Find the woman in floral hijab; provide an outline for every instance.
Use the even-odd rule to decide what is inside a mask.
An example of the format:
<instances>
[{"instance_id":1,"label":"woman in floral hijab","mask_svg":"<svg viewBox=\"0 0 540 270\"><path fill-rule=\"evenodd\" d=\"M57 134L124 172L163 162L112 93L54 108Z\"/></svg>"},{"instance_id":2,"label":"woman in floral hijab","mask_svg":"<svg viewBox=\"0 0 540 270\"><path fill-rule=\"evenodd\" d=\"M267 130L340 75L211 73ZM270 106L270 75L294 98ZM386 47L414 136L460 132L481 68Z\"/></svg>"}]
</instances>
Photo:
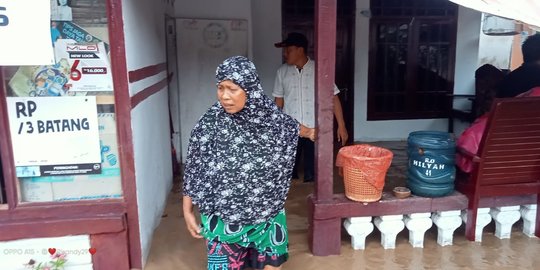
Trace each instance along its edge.
<instances>
[{"instance_id":1,"label":"woman in floral hijab","mask_svg":"<svg viewBox=\"0 0 540 270\"><path fill-rule=\"evenodd\" d=\"M236 56L227 59L218 67L216 72L218 101L203 115L194 128L191 135L184 177L184 189L183 206L187 227L194 238L206 238L208 255L208 269L278 269L288 259L288 237L284 207L285 200L289 189L296 152L298 135L315 140L315 130L303 126L291 117L281 112L272 100L265 95L262 89L254 64L245 57ZM192 205L197 206L201 215L201 226L197 224Z\"/></svg>"}]
</instances>

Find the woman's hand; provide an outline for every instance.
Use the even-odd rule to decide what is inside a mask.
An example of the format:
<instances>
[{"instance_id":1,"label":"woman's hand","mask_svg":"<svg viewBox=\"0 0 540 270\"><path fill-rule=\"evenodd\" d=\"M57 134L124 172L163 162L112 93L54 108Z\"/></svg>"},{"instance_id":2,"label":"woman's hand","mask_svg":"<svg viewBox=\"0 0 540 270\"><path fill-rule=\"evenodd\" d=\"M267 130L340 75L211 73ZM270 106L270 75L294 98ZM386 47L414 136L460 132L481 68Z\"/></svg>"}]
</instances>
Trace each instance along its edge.
<instances>
[{"instance_id":1,"label":"woman's hand","mask_svg":"<svg viewBox=\"0 0 540 270\"><path fill-rule=\"evenodd\" d=\"M201 232L200 228L197 223L196 218L193 212L189 213L184 212L184 216L186 224L188 230L192 236L193 237L199 239L203 238L203 236L199 233Z\"/></svg>"},{"instance_id":2,"label":"woman's hand","mask_svg":"<svg viewBox=\"0 0 540 270\"><path fill-rule=\"evenodd\" d=\"M191 198L187 196L183 196L183 209L184 217L186 224L188 230L192 236L193 237L199 239L203 238L204 237L200 234L201 230L198 224L193 210L193 206Z\"/></svg>"}]
</instances>

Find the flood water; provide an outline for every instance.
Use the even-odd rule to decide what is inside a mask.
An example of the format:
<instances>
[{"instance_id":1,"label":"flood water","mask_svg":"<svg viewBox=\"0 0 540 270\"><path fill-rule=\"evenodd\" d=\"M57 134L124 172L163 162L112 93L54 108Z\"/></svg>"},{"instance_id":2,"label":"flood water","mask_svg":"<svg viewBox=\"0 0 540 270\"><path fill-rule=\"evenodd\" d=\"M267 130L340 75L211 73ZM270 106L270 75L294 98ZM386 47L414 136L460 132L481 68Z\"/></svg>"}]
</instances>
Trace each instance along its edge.
<instances>
[{"instance_id":1,"label":"flood water","mask_svg":"<svg viewBox=\"0 0 540 270\"><path fill-rule=\"evenodd\" d=\"M366 238L366 250L352 250L349 235L342 228L342 239L341 254L336 256L318 257L311 255L308 246L306 196L313 191L313 184L306 184L294 179L286 205L290 247L290 259L283 265L283 270L292 270L369 269L524 269L540 269L540 239L528 237L521 232L521 220L514 225L511 239L500 240L494 236L495 227L494 221L485 228L481 243L470 242L464 236L464 225L454 232L454 242L452 246L441 247L437 243L437 230L435 224L425 235L424 248L413 248L408 242L408 232L406 228L397 236L396 249L384 250L380 243L380 232L376 229ZM168 204L162 221L155 233L145 270L191 270L206 269L206 259L204 241L192 238L187 231L182 215L181 196L179 189L175 187L168 200ZM406 161L404 143L383 144L394 152L394 162L388 173L385 190L389 190L397 185L403 185L405 178L405 167ZM340 178L336 177L334 190L340 193L343 189Z\"/></svg>"}]
</instances>

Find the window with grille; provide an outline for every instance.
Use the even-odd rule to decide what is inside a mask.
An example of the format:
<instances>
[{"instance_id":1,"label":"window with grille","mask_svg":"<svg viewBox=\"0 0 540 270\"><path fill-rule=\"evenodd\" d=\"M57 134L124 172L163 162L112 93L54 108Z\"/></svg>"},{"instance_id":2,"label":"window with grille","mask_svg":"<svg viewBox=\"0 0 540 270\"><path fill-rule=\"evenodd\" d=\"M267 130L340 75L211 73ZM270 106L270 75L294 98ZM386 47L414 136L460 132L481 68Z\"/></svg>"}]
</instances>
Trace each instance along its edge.
<instances>
[{"instance_id":1,"label":"window with grille","mask_svg":"<svg viewBox=\"0 0 540 270\"><path fill-rule=\"evenodd\" d=\"M454 65L457 12L457 5L445 0L371 0L370 43L368 97L368 120L414 119L446 117L449 97L453 90Z\"/></svg>"}]
</instances>

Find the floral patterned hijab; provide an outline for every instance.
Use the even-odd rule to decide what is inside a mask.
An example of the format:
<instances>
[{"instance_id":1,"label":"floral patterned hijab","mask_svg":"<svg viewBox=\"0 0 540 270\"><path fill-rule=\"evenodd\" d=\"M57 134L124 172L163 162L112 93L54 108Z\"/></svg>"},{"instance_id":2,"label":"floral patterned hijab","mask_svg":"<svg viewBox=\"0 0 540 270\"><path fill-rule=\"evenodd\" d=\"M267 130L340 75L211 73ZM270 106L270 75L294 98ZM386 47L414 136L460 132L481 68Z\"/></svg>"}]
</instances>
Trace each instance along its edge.
<instances>
[{"instance_id":1,"label":"floral patterned hijab","mask_svg":"<svg viewBox=\"0 0 540 270\"><path fill-rule=\"evenodd\" d=\"M228 114L218 101L201 118L192 131L184 175L184 195L189 196L202 214L208 215L215 214L230 224L241 225L262 223L275 216L283 209L289 188L295 158L299 132L299 123L291 117L281 112L273 101L264 94L254 64L245 57L237 56L226 59L216 70L217 83L229 80L241 87L246 93L247 99L244 108L235 114Z\"/></svg>"}]
</instances>

